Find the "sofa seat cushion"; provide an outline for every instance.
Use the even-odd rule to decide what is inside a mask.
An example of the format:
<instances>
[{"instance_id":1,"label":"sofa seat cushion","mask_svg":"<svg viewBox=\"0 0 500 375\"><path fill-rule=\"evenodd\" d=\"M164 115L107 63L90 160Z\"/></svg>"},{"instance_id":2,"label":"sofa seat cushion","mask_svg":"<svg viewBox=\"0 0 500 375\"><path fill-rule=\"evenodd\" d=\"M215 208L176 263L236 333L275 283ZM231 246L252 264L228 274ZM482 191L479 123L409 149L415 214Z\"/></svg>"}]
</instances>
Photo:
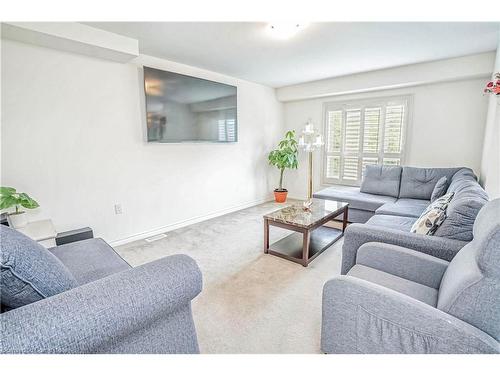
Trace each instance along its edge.
<instances>
[{"instance_id":1,"label":"sofa seat cushion","mask_svg":"<svg viewBox=\"0 0 500 375\"><path fill-rule=\"evenodd\" d=\"M357 264L346 275L351 276L368 281L373 283L393 290L418 300L434 307L436 307L438 298L438 290L425 285L420 284L373 268Z\"/></svg>"},{"instance_id":2,"label":"sofa seat cushion","mask_svg":"<svg viewBox=\"0 0 500 375\"><path fill-rule=\"evenodd\" d=\"M368 211L355 209L353 208L349 208L348 213L348 222L353 223L360 223L362 224L367 222L375 213L372 211ZM338 215L335 219L340 221L343 220L343 214Z\"/></svg>"},{"instance_id":3,"label":"sofa seat cushion","mask_svg":"<svg viewBox=\"0 0 500 375\"><path fill-rule=\"evenodd\" d=\"M349 208L373 212L386 203L392 203L396 201L396 198L388 196L371 194L360 192L360 188L356 187L342 186L332 186L316 192L313 196L316 198L343 201L349 203Z\"/></svg>"},{"instance_id":4,"label":"sofa seat cushion","mask_svg":"<svg viewBox=\"0 0 500 375\"><path fill-rule=\"evenodd\" d=\"M108 245L105 241L99 238L94 238L86 240L80 241L59 246L49 249L70 271L80 285L88 283L122 271L130 269L130 265L117 254L112 247Z\"/></svg>"},{"instance_id":5,"label":"sofa seat cushion","mask_svg":"<svg viewBox=\"0 0 500 375\"><path fill-rule=\"evenodd\" d=\"M376 214L387 215L401 216L418 218L425 210L431 201L425 200L406 198L402 198L393 203L387 203L382 206L376 210Z\"/></svg>"},{"instance_id":6,"label":"sofa seat cushion","mask_svg":"<svg viewBox=\"0 0 500 375\"><path fill-rule=\"evenodd\" d=\"M20 232L4 225L0 225L1 247L0 258L1 281L0 285L2 310L7 310L17 308L63 292L78 286L77 281L59 259L38 243Z\"/></svg>"},{"instance_id":7,"label":"sofa seat cushion","mask_svg":"<svg viewBox=\"0 0 500 375\"><path fill-rule=\"evenodd\" d=\"M406 232L410 232L412 226L417 219L418 218L410 217L399 216L389 215L380 215L376 214L365 223L371 225L394 229L399 230Z\"/></svg>"},{"instance_id":8,"label":"sofa seat cushion","mask_svg":"<svg viewBox=\"0 0 500 375\"><path fill-rule=\"evenodd\" d=\"M400 181L401 177L402 167L398 166L368 165L367 164L360 189L361 192L366 193L396 197L399 195Z\"/></svg>"}]
</instances>

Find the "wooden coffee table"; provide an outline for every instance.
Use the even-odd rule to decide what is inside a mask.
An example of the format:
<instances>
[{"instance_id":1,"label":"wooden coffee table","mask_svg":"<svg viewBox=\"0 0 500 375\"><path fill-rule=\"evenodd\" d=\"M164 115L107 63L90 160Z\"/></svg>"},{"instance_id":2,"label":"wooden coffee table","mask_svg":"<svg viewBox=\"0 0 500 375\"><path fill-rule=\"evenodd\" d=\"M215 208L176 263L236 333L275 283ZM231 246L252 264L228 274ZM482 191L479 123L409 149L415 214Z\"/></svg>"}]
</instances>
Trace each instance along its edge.
<instances>
[{"instance_id":1,"label":"wooden coffee table","mask_svg":"<svg viewBox=\"0 0 500 375\"><path fill-rule=\"evenodd\" d=\"M305 267L314 259L326 249L342 237L346 227L348 218L348 203L329 200L313 199L313 203L309 210L305 210L301 202L286 207L266 215L264 215L264 253L273 255L301 264ZM295 232L279 240L270 245L269 242L269 234L270 226L275 226L293 231ZM342 230L323 225L343 213L343 217Z\"/></svg>"}]
</instances>

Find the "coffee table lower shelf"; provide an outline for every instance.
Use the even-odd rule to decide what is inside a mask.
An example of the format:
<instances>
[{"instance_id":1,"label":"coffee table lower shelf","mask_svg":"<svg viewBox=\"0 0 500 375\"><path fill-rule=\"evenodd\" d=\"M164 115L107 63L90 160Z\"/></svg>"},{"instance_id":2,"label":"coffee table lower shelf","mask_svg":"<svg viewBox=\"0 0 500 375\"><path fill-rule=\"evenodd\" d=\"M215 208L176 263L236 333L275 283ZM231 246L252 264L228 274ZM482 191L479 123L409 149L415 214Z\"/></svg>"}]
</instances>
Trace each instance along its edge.
<instances>
[{"instance_id":1,"label":"coffee table lower shelf","mask_svg":"<svg viewBox=\"0 0 500 375\"><path fill-rule=\"evenodd\" d=\"M303 233L295 232L271 244L267 253L293 261L297 263L303 264ZM310 232L310 241L309 248L308 263L338 240L343 236L343 231L338 229L325 226L322 226Z\"/></svg>"}]
</instances>

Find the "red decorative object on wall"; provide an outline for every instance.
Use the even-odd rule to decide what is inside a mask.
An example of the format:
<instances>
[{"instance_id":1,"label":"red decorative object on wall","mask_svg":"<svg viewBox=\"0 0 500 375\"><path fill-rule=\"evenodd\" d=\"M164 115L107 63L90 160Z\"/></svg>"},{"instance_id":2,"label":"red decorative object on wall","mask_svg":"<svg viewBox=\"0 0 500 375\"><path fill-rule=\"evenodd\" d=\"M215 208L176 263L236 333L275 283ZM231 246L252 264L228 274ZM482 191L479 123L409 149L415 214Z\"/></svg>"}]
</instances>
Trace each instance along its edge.
<instances>
[{"instance_id":1,"label":"red decorative object on wall","mask_svg":"<svg viewBox=\"0 0 500 375\"><path fill-rule=\"evenodd\" d=\"M491 81L487 83L485 88L484 91L485 94L489 94L500 95L500 73L496 73L494 76L494 80Z\"/></svg>"}]
</instances>

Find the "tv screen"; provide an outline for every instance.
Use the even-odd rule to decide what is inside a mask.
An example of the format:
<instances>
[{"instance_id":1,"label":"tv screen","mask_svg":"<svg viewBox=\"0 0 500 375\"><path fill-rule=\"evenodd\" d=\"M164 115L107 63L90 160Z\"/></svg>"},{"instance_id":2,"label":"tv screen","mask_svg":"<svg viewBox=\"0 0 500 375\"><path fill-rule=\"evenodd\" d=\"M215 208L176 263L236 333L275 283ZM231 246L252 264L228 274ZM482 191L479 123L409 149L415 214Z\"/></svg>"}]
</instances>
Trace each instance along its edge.
<instances>
[{"instance_id":1,"label":"tv screen","mask_svg":"<svg viewBox=\"0 0 500 375\"><path fill-rule=\"evenodd\" d=\"M219 143L236 142L238 137L237 126L237 87L216 82L148 67L144 67L144 85L146 101L147 131L147 142L170 143L193 142L215 142Z\"/></svg>"}]
</instances>

